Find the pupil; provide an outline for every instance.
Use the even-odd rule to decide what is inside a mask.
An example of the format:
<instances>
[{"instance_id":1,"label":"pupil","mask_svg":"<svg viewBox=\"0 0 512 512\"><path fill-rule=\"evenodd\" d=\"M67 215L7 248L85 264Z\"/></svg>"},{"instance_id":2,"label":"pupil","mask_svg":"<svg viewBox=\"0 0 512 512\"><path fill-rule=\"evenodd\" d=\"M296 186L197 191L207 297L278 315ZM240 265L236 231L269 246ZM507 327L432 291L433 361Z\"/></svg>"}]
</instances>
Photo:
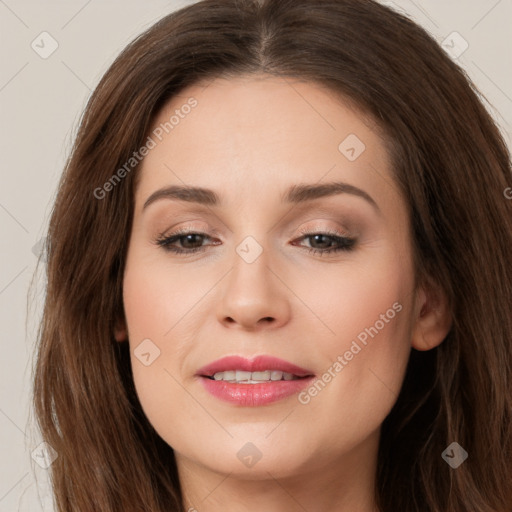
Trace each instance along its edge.
<instances>
[{"instance_id":1,"label":"pupil","mask_svg":"<svg viewBox=\"0 0 512 512\"><path fill-rule=\"evenodd\" d=\"M313 237L315 240L319 238L320 238L320 240L322 239L321 238L325 236L326 235L319 234L318 235L314 235ZM329 241L327 240L324 242L324 246L325 244L330 245ZM321 245L321 241L320 242Z\"/></svg>"},{"instance_id":2,"label":"pupil","mask_svg":"<svg viewBox=\"0 0 512 512\"><path fill-rule=\"evenodd\" d=\"M200 236L201 235L193 234L189 234L184 236L185 240L185 241L184 245L187 246L189 241L190 241L190 238L192 238L192 245L194 245L194 241L193 238L196 237ZM196 241L197 243L197 240Z\"/></svg>"}]
</instances>

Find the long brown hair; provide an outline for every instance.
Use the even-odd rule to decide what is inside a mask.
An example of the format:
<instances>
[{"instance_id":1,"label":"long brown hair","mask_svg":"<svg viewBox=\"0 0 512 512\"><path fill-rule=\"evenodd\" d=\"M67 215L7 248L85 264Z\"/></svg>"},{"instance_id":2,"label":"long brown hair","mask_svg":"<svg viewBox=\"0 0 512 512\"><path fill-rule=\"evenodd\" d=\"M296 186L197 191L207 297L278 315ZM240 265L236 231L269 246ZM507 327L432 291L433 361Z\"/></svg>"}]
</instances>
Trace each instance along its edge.
<instances>
[{"instance_id":1,"label":"long brown hair","mask_svg":"<svg viewBox=\"0 0 512 512\"><path fill-rule=\"evenodd\" d=\"M43 437L59 454L50 469L56 505L60 512L182 511L183 503L173 451L157 434L144 415L133 386L128 344L114 341L115 320L122 318L122 280L133 211L136 166L123 174L122 182L103 187L146 141L153 120L165 102L188 86L203 80L263 72L317 83L352 101L384 131L397 182L408 203L412 223L417 279L437 282L447 294L453 314L453 327L441 346L426 352L412 351L405 379L396 403L382 426L375 497L382 512L504 512L512 507L512 199L511 156L502 137L465 72L447 56L433 38L411 20L371 0L205 0L169 14L127 46L103 77L86 106L72 151L61 180L47 235L47 287L34 379L34 408ZM453 442L459 443L470 456L455 470L440 455Z\"/></svg>"}]
</instances>

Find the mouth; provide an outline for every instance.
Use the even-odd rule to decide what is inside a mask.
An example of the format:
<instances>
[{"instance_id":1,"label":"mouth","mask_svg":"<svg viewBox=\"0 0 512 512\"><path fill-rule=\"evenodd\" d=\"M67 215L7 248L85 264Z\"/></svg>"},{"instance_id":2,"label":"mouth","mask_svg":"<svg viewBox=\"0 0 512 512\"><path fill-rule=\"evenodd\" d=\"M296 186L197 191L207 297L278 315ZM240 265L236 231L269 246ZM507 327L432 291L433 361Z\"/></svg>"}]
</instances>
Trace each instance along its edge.
<instances>
[{"instance_id":1,"label":"mouth","mask_svg":"<svg viewBox=\"0 0 512 512\"><path fill-rule=\"evenodd\" d=\"M262 355L251 360L241 356L228 356L217 360L203 367L197 371L196 375L218 381L219 380L228 382L251 383L271 382L284 380L287 381L300 379L314 376L313 372L289 362L272 356Z\"/></svg>"},{"instance_id":2,"label":"mouth","mask_svg":"<svg viewBox=\"0 0 512 512\"><path fill-rule=\"evenodd\" d=\"M229 356L213 362L199 370L195 375L200 377L205 389L216 398L241 406L248 406L265 405L285 398L297 393L311 382L315 376L312 371L275 357L269 356L259 356L251 360L238 356Z\"/></svg>"},{"instance_id":3,"label":"mouth","mask_svg":"<svg viewBox=\"0 0 512 512\"><path fill-rule=\"evenodd\" d=\"M240 370L230 370L216 373L212 376L208 375L201 375L211 380L242 384L258 384L268 382L298 380L306 378L309 376L298 376L292 373L276 370L268 370L253 372Z\"/></svg>"}]
</instances>

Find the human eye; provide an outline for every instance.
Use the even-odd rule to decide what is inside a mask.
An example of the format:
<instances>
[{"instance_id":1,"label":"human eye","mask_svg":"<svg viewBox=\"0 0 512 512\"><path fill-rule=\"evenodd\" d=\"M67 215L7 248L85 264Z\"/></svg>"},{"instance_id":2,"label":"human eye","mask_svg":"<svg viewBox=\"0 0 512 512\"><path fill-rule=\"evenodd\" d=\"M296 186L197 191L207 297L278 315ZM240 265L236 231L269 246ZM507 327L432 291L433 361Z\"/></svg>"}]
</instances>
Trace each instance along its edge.
<instances>
[{"instance_id":1,"label":"human eye","mask_svg":"<svg viewBox=\"0 0 512 512\"><path fill-rule=\"evenodd\" d=\"M183 228L168 235L162 234L155 239L154 243L163 248L167 252L171 252L175 254L189 254L202 252L207 248L201 243L206 239L212 240L207 234ZM177 241L180 243L181 247L175 245ZM211 245L217 245L216 243Z\"/></svg>"},{"instance_id":2,"label":"human eye","mask_svg":"<svg viewBox=\"0 0 512 512\"><path fill-rule=\"evenodd\" d=\"M204 233L191 230L186 228L182 228L168 235L163 233L157 237L154 242L161 247L167 252L183 255L204 252L208 246L202 244L206 240L213 240L210 236ZM297 240L309 240L309 244L319 244L324 246L319 248L315 247L304 247L309 253L323 255L353 250L357 239L348 236L343 232L329 230L325 231L308 231L300 230L302 236ZM214 242L209 245L217 245L221 242Z\"/></svg>"},{"instance_id":3,"label":"human eye","mask_svg":"<svg viewBox=\"0 0 512 512\"><path fill-rule=\"evenodd\" d=\"M356 239L348 236L344 233L335 230L319 231L311 231L301 230L302 237L299 238L299 240L309 239L309 245L313 240L313 244L325 245L319 248L315 247L304 247L309 253L318 254L322 256L326 254L332 254L344 251L347 252L353 250L356 243ZM324 247L327 243L328 247Z\"/></svg>"}]
</instances>

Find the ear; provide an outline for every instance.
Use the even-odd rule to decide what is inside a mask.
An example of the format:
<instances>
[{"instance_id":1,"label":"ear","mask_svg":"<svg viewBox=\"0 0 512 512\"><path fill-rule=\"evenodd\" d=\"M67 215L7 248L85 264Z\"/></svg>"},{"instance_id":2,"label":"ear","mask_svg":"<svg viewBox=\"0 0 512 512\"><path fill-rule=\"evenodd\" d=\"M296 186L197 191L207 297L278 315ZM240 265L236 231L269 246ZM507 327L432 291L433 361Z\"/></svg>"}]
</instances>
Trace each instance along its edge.
<instances>
[{"instance_id":1,"label":"ear","mask_svg":"<svg viewBox=\"0 0 512 512\"><path fill-rule=\"evenodd\" d=\"M114 333L115 340L118 342L122 342L127 341L128 337L128 334L125 320L121 317L118 317L115 324Z\"/></svg>"},{"instance_id":2,"label":"ear","mask_svg":"<svg viewBox=\"0 0 512 512\"><path fill-rule=\"evenodd\" d=\"M446 294L439 284L431 282L418 288L416 293L415 308L415 316L411 342L414 349L421 351L427 351L441 344L449 332L452 324L452 316L448 301Z\"/></svg>"}]
</instances>

